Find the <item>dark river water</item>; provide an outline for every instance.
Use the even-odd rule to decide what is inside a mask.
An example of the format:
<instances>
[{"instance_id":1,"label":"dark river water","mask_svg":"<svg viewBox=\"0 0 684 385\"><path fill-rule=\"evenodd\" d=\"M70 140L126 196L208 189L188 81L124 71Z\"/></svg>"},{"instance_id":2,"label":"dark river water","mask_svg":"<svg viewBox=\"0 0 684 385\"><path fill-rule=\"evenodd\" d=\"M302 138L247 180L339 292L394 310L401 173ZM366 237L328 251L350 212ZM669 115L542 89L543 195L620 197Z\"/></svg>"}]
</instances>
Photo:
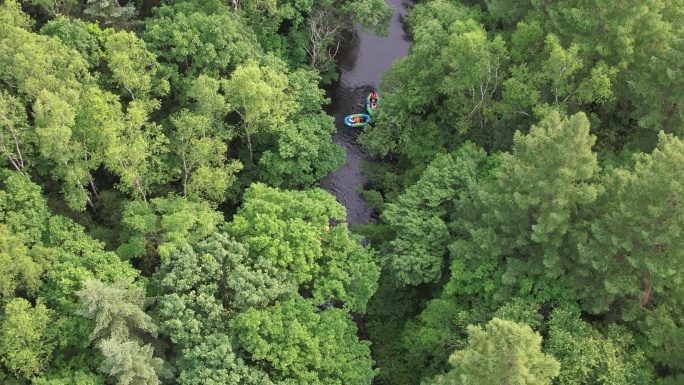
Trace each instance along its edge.
<instances>
[{"instance_id":1,"label":"dark river water","mask_svg":"<svg viewBox=\"0 0 684 385\"><path fill-rule=\"evenodd\" d=\"M359 169L362 162L371 160L370 155L355 141L362 128L349 128L343 124L343 118L349 114L365 112L365 99L370 92L378 89L382 73L390 68L394 61L407 55L410 44L410 39L405 30L404 17L412 3L404 0L385 0L395 10L387 37L380 37L364 33L358 28L347 36L346 43L340 50L337 56L340 79L328 88L328 95L331 99L331 104L326 107L326 112L335 118L337 131L333 136L333 142L343 146L346 152L346 163L320 181L320 186L333 195L347 210L347 221L350 225L370 223L373 211L363 199L357 189L367 182Z\"/></svg>"}]
</instances>

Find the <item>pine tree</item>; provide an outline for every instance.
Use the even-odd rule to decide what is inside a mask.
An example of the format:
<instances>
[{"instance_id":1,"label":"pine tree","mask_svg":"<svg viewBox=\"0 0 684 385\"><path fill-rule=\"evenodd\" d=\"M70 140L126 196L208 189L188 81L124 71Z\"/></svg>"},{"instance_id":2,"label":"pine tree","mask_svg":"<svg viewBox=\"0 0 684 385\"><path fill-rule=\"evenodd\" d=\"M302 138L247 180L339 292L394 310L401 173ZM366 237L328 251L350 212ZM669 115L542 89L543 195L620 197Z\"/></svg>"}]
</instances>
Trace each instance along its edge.
<instances>
[{"instance_id":1,"label":"pine tree","mask_svg":"<svg viewBox=\"0 0 684 385\"><path fill-rule=\"evenodd\" d=\"M471 188L468 199L461 206L461 216L454 221L456 229L467 236L452 243L452 277L451 290L458 292L460 287L470 287L472 279L484 276L491 276L492 283L480 290L480 294L500 294L500 300L506 300L511 293L516 291L524 296L532 294L541 300L571 295L564 287L564 283L558 280L572 264L568 256L572 256L574 229L578 224L578 209L596 200L598 188L593 181L598 171L596 156L591 149L595 138L589 134L589 121L582 113L563 119L558 112L551 112L540 124L532 127L527 135L516 132L514 152L503 154L495 182L482 180Z\"/></svg>"},{"instance_id":2,"label":"pine tree","mask_svg":"<svg viewBox=\"0 0 684 385\"><path fill-rule=\"evenodd\" d=\"M128 289L128 283L120 281L110 286L94 280L87 280L82 290L76 292L83 302L83 307L76 313L95 320L95 327L91 335L91 340L97 340L97 346L105 358L99 370L116 380L117 385L156 385L161 383L158 377L168 375L163 366L164 361L153 356L153 348L149 345L143 345L140 341L140 333L147 332L156 337L157 329L150 316L144 312L145 296L142 288Z\"/></svg>"}]
</instances>

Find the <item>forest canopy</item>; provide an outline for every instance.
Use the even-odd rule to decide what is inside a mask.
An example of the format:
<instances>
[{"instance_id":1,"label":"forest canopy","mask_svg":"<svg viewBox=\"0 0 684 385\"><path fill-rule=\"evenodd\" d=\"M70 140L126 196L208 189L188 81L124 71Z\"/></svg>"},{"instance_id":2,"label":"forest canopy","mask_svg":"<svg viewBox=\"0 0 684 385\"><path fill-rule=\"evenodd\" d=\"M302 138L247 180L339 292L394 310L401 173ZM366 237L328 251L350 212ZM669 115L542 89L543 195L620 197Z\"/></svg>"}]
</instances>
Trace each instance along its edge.
<instances>
[{"instance_id":1,"label":"forest canopy","mask_svg":"<svg viewBox=\"0 0 684 385\"><path fill-rule=\"evenodd\" d=\"M336 52L352 28L385 36L394 10L382 0L220 1L4 0L0 6L0 250L0 382L20 385L103 384L384 384L670 385L684 383L684 141L684 74L684 0L650 0L634 3L615 1L422 0L413 4L404 22L412 41L410 52L383 73L377 114L357 139L375 159L363 166L369 182L363 191L378 220L349 228L345 207L318 182L345 163L345 148L332 142L336 122L322 108L331 102L323 88L338 78Z\"/></svg>"}]
</instances>

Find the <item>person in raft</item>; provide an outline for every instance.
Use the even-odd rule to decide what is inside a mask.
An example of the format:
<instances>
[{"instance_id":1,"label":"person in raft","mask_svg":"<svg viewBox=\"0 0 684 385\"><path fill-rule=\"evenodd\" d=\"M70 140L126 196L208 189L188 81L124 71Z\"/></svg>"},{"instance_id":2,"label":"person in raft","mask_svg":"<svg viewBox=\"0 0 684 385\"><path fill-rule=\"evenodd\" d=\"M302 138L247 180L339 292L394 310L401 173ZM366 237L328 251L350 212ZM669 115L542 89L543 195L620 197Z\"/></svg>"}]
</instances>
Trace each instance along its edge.
<instances>
[{"instance_id":1,"label":"person in raft","mask_svg":"<svg viewBox=\"0 0 684 385\"><path fill-rule=\"evenodd\" d=\"M371 109L375 109L377 104L377 94L374 92L372 92L370 96L370 103Z\"/></svg>"},{"instance_id":2,"label":"person in raft","mask_svg":"<svg viewBox=\"0 0 684 385\"><path fill-rule=\"evenodd\" d=\"M352 124L358 123L362 123L365 119L364 119L360 117L353 116L348 120L350 120Z\"/></svg>"}]
</instances>

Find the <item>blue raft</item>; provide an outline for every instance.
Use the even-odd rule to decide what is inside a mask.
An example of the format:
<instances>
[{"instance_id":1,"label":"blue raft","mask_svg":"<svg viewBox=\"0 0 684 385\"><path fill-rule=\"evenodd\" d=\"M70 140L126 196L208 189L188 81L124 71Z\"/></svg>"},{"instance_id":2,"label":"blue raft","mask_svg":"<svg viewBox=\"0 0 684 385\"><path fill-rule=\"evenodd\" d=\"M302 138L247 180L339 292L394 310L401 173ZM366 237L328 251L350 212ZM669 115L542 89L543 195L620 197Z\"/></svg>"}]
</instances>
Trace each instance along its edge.
<instances>
[{"instance_id":1,"label":"blue raft","mask_svg":"<svg viewBox=\"0 0 684 385\"><path fill-rule=\"evenodd\" d=\"M360 127L364 126L369 123L370 123L371 119L371 116L366 114L353 114L344 118L344 124L351 127Z\"/></svg>"}]
</instances>

